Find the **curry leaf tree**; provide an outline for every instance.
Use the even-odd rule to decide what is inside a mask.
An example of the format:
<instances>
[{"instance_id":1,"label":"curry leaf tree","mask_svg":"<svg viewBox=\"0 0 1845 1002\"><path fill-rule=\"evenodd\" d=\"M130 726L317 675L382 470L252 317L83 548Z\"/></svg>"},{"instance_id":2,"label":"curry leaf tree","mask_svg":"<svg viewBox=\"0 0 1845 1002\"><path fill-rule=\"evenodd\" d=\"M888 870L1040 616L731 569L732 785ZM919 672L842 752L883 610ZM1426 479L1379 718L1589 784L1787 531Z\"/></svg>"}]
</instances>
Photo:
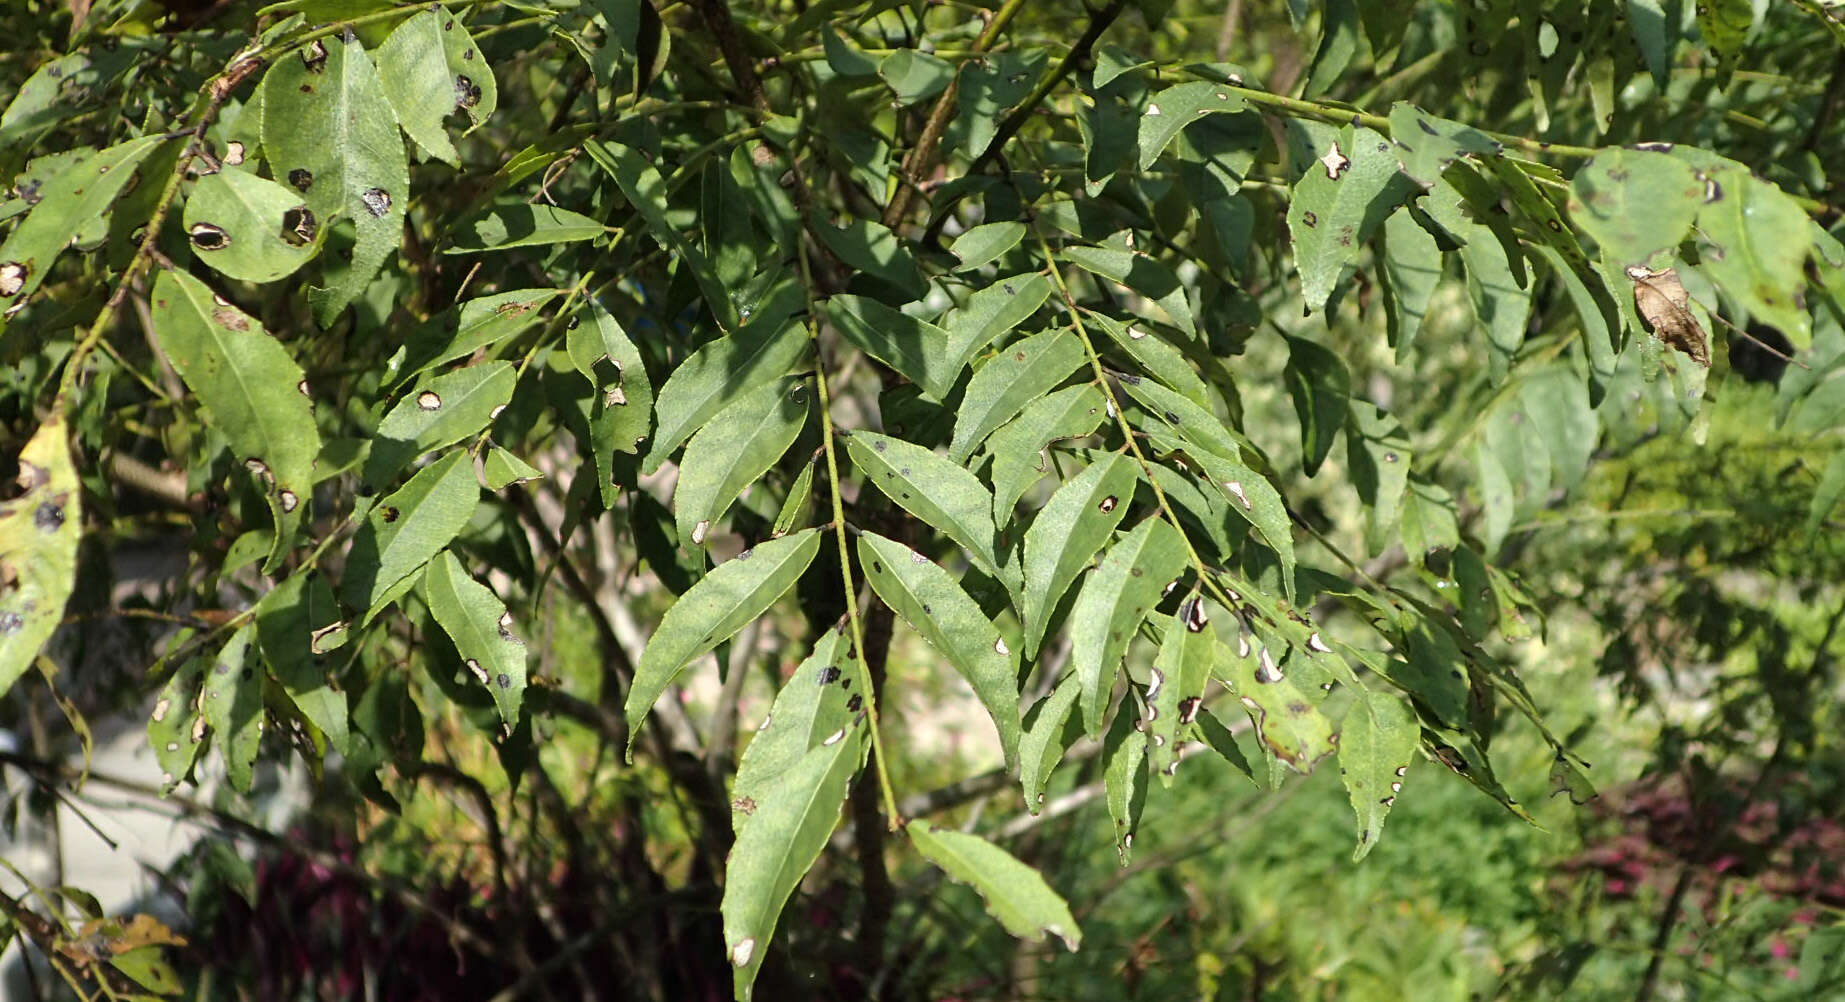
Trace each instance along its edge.
<instances>
[{"instance_id":1,"label":"curry leaf tree","mask_svg":"<svg viewBox=\"0 0 1845 1002\"><path fill-rule=\"evenodd\" d=\"M26 3L39 25L0 122L4 422L20 487L0 509L0 687L77 656L109 570L82 551L153 533L185 542L188 570L134 596L145 662L114 665L173 789L222 775L236 791L292 760L387 817L428 784L454 777L455 748L493 748L506 811L582 850L576 812L594 801L618 817L630 920L604 926L631 990L665 991L639 947L683 936L742 998L813 963L779 951L808 871L856 873L860 985L918 976L892 944L893 864L972 885L1008 932L1082 943L1070 903L1004 843L1098 771L1109 820L1072 836L1115 842L1124 863L1169 785L1228 764L1263 785L1336 768L1351 796L1360 858L1383 836L1392 804L1448 772L1523 817L1490 752L1505 715L1523 716L1553 747L1560 790L1586 797L1585 762L1544 724L1545 691L1522 681L1515 642L1545 628L1517 573L1521 534L1638 426L1698 448L1707 395L1732 378L1721 346L1766 338L1795 358L1805 395L1837 401L1845 259L1827 166L1845 162L1833 101L1735 69L1763 40L1808 35L1786 58L1818 67L1845 35L1825 4L1485 3L1292 2L1255 37L1231 10L1214 53L1185 0L977 4L291 0L272 4ZM108 951L72 952L94 930L12 900L7 917L74 980L165 993L157 934L116 923ZM991 766L955 776L930 767L927 703L973 706ZM1844 479L1832 419L1814 421L1813 530L1830 525ZM1808 135L1743 128L1756 108L1793 103L1812 124ZM590 735L591 760L566 776L545 750L562 733ZM526 985L550 976L520 945L484 946ZM928 820L980 796L992 806L964 832ZM558 662L559 623L582 628L589 665Z\"/></svg>"}]
</instances>

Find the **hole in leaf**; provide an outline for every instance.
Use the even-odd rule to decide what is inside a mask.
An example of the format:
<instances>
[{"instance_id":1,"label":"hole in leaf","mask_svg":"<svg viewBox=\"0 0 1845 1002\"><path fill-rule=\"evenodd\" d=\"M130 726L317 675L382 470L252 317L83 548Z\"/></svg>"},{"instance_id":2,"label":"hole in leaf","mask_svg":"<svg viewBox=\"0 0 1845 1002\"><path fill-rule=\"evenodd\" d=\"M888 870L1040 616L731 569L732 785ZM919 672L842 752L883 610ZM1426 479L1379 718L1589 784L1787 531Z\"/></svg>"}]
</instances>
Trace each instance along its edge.
<instances>
[{"instance_id":1,"label":"hole in leaf","mask_svg":"<svg viewBox=\"0 0 1845 1002\"><path fill-rule=\"evenodd\" d=\"M231 244L231 238L222 228L213 224L200 222L194 225L189 232L192 244L197 250L209 252L223 249Z\"/></svg>"}]
</instances>

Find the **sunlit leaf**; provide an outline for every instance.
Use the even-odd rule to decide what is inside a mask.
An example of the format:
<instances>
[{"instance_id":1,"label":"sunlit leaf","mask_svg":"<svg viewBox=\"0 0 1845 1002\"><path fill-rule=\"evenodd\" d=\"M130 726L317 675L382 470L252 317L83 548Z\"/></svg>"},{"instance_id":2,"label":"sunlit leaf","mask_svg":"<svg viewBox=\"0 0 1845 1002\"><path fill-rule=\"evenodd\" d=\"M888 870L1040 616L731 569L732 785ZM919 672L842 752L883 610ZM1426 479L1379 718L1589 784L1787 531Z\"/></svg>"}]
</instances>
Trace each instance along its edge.
<instances>
[{"instance_id":1,"label":"sunlit leaf","mask_svg":"<svg viewBox=\"0 0 1845 1002\"><path fill-rule=\"evenodd\" d=\"M1049 887L1039 873L999 847L974 835L949 830L935 831L928 821L919 820L909 823L907 830L919 853L942 868L950 877L974 887L981 895L992 915L1013 935L1026 940L1039 940L1047 933L1059 937L1072 952L1080 946L1081 933L1064 899Z\"/></svg>"},{"instance_id":2,"label":"sunlit leaf","mask_svg":"<svg viewBox=\"0 0 1845 1002\"><path fill-rule=\"evenodd\" d=\"M83 513L77 473L72 464L68 428L60 414L40 426L17 456L19 494L0 506L0 579L8 584L0 593L0 694L4 694L28 670L60 622L74 585L78 544L82 534Z\"/></svg>"},{"instance_id":3,"label":"sunlit leaf","mask_svg":"<svg viewBox=\"0 0 1845 1002\"><path fill-rule=\"evenodd\" d=\"M1103 717L1121 661L1138 626L1184 569L1188 560L1179 533L1168 522L1153 516L1120 538L1109 550L1085 582L1070 615L1071 664L1082 693L1083 716L1088 734L1094 738L1102 733Z\"/></svg>"},{"instance_id":4,"label":"sunlit leaf","mask_svg":"<svg viewBox=\"0 0 1845 1002\"><path fill-rule=\"evenodd\" d=\"M760 794L752 821L740 832L727 860L722 907L726 955L734 970L736 998L747 1001L785 904L819 855L836 826L849 782L860 764L860 729L848 726L807 751Z\"/></svg>"},{"instance_id":5,"label":"sunlit leaf","mask_svg":"<svg viewBox=\"0 0 1845 1002\"><path fill-rule=\"evenodd\" d=\"M235 631L216 656L204 677L201 698L203 716L214 736L213 744L225 764L227 780L235 791L247 792L251 789L254 767L265 722L263 702L263 676L255 659L249 656L249 648L255 637L255 626L247 625Z\"/></svg>"},{"instance_id":6,"label":"sunlit leaf","mask_svg":"<svg viewBox=\"0 0 1845 1002\"><path fill-rule=\"evenodd\" d=\"M994 501L982 483L962 466L914 443L870 432L855 432L847 441L853 463L865 474L867 481L925 524L941 532L967 550L976 566L1003 581L1016 581L1016 571L1001 565L992 515Z\"/></svg>"},{"instance_id":7,"label":"sunlit leaf","mask_svg":"<svg viewBox=\"0 0 1845 1002\"><path fill-rule=\"evenodd\" d=\"M1379 692L1369 692L1354 701L1343 722L1339 745L1340 774L1350 796L1357 819L1358 831L1354 860L1363 859L1377 843L1384 820L1396 798L1419 744L1419 730L1413 712L1401 699Z\"/></svg>"},{"instance_id":8,"label":"sunlit leaf","mask_svg":"<svg viewBox=\"0 0 1845 1002\"><path fill-rule=\"evenodd\" d=\"M502 722L508 732L518 723L527 681L527 653L524 641L514 632L512 616L495 594L468 574L452 553L445 550L430 560L422 578L422 594L438 624L449 637L472 677L489 690Z\"/></svg>"},{"instance_id":9,"label":"sunlit leaf","mask_svg":"<svg viewBox=\"0 0 1845 1002\"><path fill-rule=\"evenodd\" d=\"M407 586L412 575L454 539L472 517L478 505L480 490L468 452L457 449L418 471L403 487L373 505L352 541L341 584L340 598L368 620Z\"/></svg>"},{"instance_id":10,"label":"sunlit leaf","mask_svg":"<svg viewBox=\"0 0 1845 1002\"><path fill-rule=\"evenodd\" d=\"M497 108L497 85L491 68L463 24L440 8L417 13L396 27L375 54L383 88L405 132L430 155L453 165L459 160L443 122L458 110L468 118L472 132Z\"/></svg>"},{"instance_id":11,"label":"sunlit leaf","mask_svg":"<svg viewBox=\"0 0 1845 1002\"><path fill-rule=\"evenodd\" d=\"M1322 311L1343 271L1352 266L1379 226L1415 188L1399 179L1399 164L1389 140L1371 129L1347 127L1324 148L1295 187L1289 202L1287 219L1293 243L1294 258L1308 310Z\"/></svg>"},{"instance_id":12,"label":"sunlit leaf","mask_svg":"<svg viewBox=\"0 0 1845 1002\"><path fill-rule=\"evenodd\" d=\"M880 598L936 649L942 652L968 682L995 723L1008 769L1017 767L1020 725L1017 656L1005 645L998 630L949 573L923 555L902 544L868 531L859 535L859 558L868 580Z\"/></svg>"},{"instance_id":13,"label":"sunlit leaf","mask_svg":"<svg viewBox=\"0 0 1845 1002\"><path fill-rule=\"evenodd\" d=\"M406 156L395 117L374 63L351 31L342 38L331 36L274 63L263 79L263 150L275 177L298 190L323 229L338 219L351 220L358 236L349 261L327 271L327 287L310 293L318 320L326 326L359 295L400 244L410 192Z\"/></svg>"},{"instance_id":14,"label":"sunlit leaf","mask_svg":"<svg viewBox=\"0 0 1845 1002\"><path fill-rule=\"evenodd\" d=\"M1077 575L1107 542L1110 534L1124 516L1139 477L1133 460L1116 452L1082 470L1058 489L1027 529L1024 539L1023 641L1025 658L1034 658L1055 608Z\"/></svg>"},{"instance_id":15,"label":"sunlit leaf","mask_svg":"<svg viewBox=\"0 0 1845 1002\"><path fill-rule=\"evenodd\" d=\"M366 483L379 487L389 483L412 459L481 432L511 399L517 375L513 364L503 361L490 361L417 382L386 414L378 426L361 476Z\"/></svg>"},{"instance_id":16,"label":"sunlit leaf","mask_svg":"<svg viewBox=\"0 0 1845 1002\"><path fill-rule=\"evenodd\" d=\"M185 204L184 224L196 257L229 278L254 282L268 282L287 276L313 258L318 248L319 221L307 204L302 193L244 171L224 170L200 179Z\"/></svg>"},{"instance_id":17,"label":"sunlit leaf","mask_svg":"<svg viewBox=\"0 0 1845 1002\"><path fill-rule=\"evenodd\" d=\"M322 447L310 400L299 389L305 385L303 372L288 352L252 318L216 295L198 279L177 270L162 270L154 284L151 305L154 332L162 352L199 402L207 421L224 435L237 459L250 471L268 504L276 533L265 571L273 571L290 547L311 495L315 461Z\"/></svg>"},{"instance_id":18,"label":"sunlit leaf","mask_svg":"<svg viewBox=\"0 0 1845 1002\"><path fill-rule=\"evenodd\" d=\"M1199 81L1177 85L1154 93L1142 113L1139 128L1139 165L1142 170L1149 168L1175 136L1189 124L1211 114L1240 112L1247 107L1246 101L1222 85Z\"/></svg>"},{"instance_id":19,"label":"sunlit leaf","mask_svg":"<svg viewBox=\"0 0 1845 1002\"><path fill-rule=\"evenodd\" d=\"M785 772L797 765L808 750L820 746L826 738L850 725L855 711L848 709L857 673L848 673L844 655L851 645L842 630L828 629L816 642L811 653L786 680L738 763L731 804L733 827L740 833L754 815L762 799Z\"/></svg>"},{"instance_id":20,"label":"sunlit leaf","mask_svg":"<svg viewBox=\"0 0 1845 1002\"><path fill-rule=\"evenodd\" d=\"M1028 337L1003 348L972 375L956 414L955 431L948 455L956 462L964 462L990 433L1017 415L1026 404L1043 396L1083 365L1086 354L1081 341L1067 329L1056 329Z\"/></svg>"},{"instance_id":21,"label":"sunlit leaf","mask_svg":"<svg viewBox=\"0 0 1845 1002\"><path fill-rule=\"evenodd\" d=\"M756 482L785 453L803 428L809 409L805 380L784 378L763 384L738 397L721 411L687 444L673 500L682 545L702 546L707 534L743 490Z\"/></svg>"},{"instance_id":22,"label":"sunlit leaf","mask_svg":"<svg viewBox=\"0 0 1845 1002\"><path fill-rule=\"evenodd\" d=\"M693 660L733 635L764 612L795 583L819 551L820 531L809 529L778 539L765 542L715 567L668 608L641 655L626 698L625 713L629 731L630 754L639 727L661 694Z\"/></svg>"}]
</instances>

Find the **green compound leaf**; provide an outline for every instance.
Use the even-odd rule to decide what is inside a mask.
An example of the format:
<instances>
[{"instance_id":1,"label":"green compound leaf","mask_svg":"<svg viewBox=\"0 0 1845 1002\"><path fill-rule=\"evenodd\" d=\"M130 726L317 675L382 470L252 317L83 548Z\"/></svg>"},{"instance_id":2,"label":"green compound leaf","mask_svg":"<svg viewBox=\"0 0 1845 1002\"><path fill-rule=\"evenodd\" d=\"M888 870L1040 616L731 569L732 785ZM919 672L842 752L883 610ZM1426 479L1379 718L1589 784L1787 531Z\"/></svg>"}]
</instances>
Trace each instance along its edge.
<instances>
[{"instance_id":1,"label":"green compound leaf","mask_svg":"<svg viewBox=\"0 0 1845 1002\"><path fill-rule=\"evenodd\" d=\"M746 1002L752 997L753 984L785 904L817 858L836 828L849 783L860 764L861 729L849 726L827 736L819 746L809 749L759 796L753 820L740 832L727 861L722 911L727 958L733 967L736 999Z\"/></svg>"},{"instance_id":2,"label":"green compound leaf","mask_svg":"<svg viewBox=\"0 0 1845 1002\"><path fill-rule=\"evenodd\" d=\"M1063 898L1050 888L1039 873L999 847L975 835L952 831L935 831L928 821L916 820L906 828L919 853L943 869L951 878L974 887L986 902L989 912L1014 936L1028 940L1040 940L1046 933L1057 936L1071 952L1079 948L1082 934Z\"/></svg>"},{"instance_id":3,"label":"green compound leaf","mask_svg":"<svg viewBox=\"0 0 1845 1002\"><path fill-rule=\"evenodd\" d=\"M1024 535L1023 645L1025 658L1034 658L1058 603L1080 571L1109 540L1110 534L1125 515L1138 479L1138 470L1133 460L1116 452L1084 469L1055 492Z\"/></svg>"},{"instance_id":4,"label":"green compound leaf","mask_svg":"<svg viewBox=\"0 0 1845 1002\"><path fill-rule=\"evenodd\" d=\"M1017 582L1017 570L1000 563L993 520L993 499L979 479L963 467L919 445L871 432L857 431L846 441L853 461L871 484L928 526L943 533L966 550L977 567L1012 587Z\"/></svg>"},{"instance_id":5,"label":"green compound leaf","mask_svg":"<svg viewBox=\"0 0 1845 1002\"><path fill-rule=\"evenodd\" d=\"M739 761L732 796L732 827L740 833L753 817L767 791L812 748L820 747L826 738L850 725L855 711L847 707L856 677L843 671L844 656L850 645L841 629L831 629L822 634L811 652L784 684Z\"/></svg>"},{"instance_id":6,"label":"green compound leaf","mask_svg":"<svg viewBox=\"0 0 1845 1002\"><path fill-rule=\"evenodd\" d=\"M805 424L809 408L805 379L787 377L762 384L734 400L691 439L685 450L673 499L681 545L702 546L707 534L744 489L757 482L788 450Z\"/></svg>"},{"instance_id":7,"label":"green compound leaf","mask_svg":"<svg viewBox=\"0 0 1845 1002\"><path fill-rule=\"evenodd\" d=\"M1342 273L1354 265L1365 243L1415 188L1399 179L1399 162L1388 139L1371 129L1347 127L1327 145L1294 188L1287 215L1295 262L1308 310L1322 311Z\"/></svg>"},{"instance_id":8,"label":"green compound leaf","mask_svg":"<svg viewBox=\"0 0 1845 1002\"><path fill-rule=\"evenodd\" d=\"M1240 112L1247 109L1247 103L1225 86L1206 82L1190 82L1168 88L1153 95L1142 114L1139 127L1139 165L1143 171L1151 167L1169 143L1189 124L1211 114Z\"/></svg>"},{"instance_id":9,"label":"green compound leaf","mask_svg":"<svg viewBox=\"0 0 1845 1002\"><path fill-rule=\"evenodd\" d=\"M1043 397L1082 365L1087 355L1080 339L1067 329L1055 329L1021 339L998 352L971 377L958 410L948 457L963 464L991 432L1020 413L1027 404Z\"/></svg>"},{"instance_id":10,"label":"green compound leaf","mask_svg":"<svg viewBox=\"0 0 1845 1002\"><path fill-rule=\"evenodd\" d=\"M1180 744L1191 731L1201 705L1217 651L1217 638L1209 627L1203 598L1195 593L1180 603L1178 614L1167 619L1161 646L1149 673L1149 681L1144 694L1149 745L1149 767L1167 788L1178 770Z\"/></svg>"},{"instance_id":11,"label":"green compound leaf","mask_svg":"<svg viewBox=\"0 0 1845 1002\"><path fill-rule=\"evenodd\" d=\"M41 426L17 456L19 495L0 505L0 579L10 584L0 595L0 696L28 670L60 622L74 584L77 550L82 532L81 490L71 456L68 431L61 413Z\"/></svg>"},{"instance_id":12,"label":"green compound leaf","mask_svg":"<svg viewBox=\"0 0 1845 1002\"><path fill-rule=\"evenodd\" d=\"M341 600L368 621L412 583L411 576L454 539L470 520L478 505L480 488L474 473L470 454L458 448L417 472L404 486L375 505L353 539L342 582Z\"/></svg>"},{"instance_id":13,"label":"green compound leaf","mask_svg":"<svg viewBox=\"0 0 1845 1002\"><path fill-rule=\"evenodd\" d=\"M1284 376L1300 425L1304 469L1308 476L1314 475L1331 449L1335 437L1343 427L1350 397L1350 376L1342 360L1330 350L1313 341L1289 337L1290 354Z\"/></svg>"},{"instance_id":14,"label":"green compound leaf","mask_svg":"<svg viewBox=\"0 0 1845 1002\"><path fill-rule=\"evenodd\" d=\"M820 536L818 529L808 529L780 539L765 542L715 567L668 608L642 654L626 699L625 714L629 730L629 757L640 726L658 698L691 661L726 640L762 614L795 584L819 550Z\"/></svg>"},{"instance_id":15,"label":"green compound leaf","mask_svg":"<svg viewBox=\"0 0 1845 1002\"><path fill-rule=\"evenodd\" d=\"M1184 570L1188 560L1180 533L1161 518L1148 518L1115 543L1086 581L1070 614L1071 664L1080 689L1087 733L1092 737L1101 735L1105 711L1122 659L1135 632L1166 590Z\"/></svg>"},{"instance_id":16,"label":"green compound leaf","mask_svg":"<svg viewBox=\"0 0 1845 1002\"><path fill-rule=\"evenodd\" d=\"M264 77L261 97L263 149L274 176L302 193L319 226L325 229L337 219L351 220L357 231L350 262L326 268L327 288L310 292L317 318L324 327L361 293L400 244L409 196L407 162L396 119L375 66L355 35L348 31L344 40L330 36L276 62Z\"/></svg>"},{"instance_id":17,"label":"green compound leaf","mask_svg":"<svg viewBox=\"0 0 1845 1002\"><path fill-rule=\"evenodd\" d=\"M453 554L445 550L430 560L422 580L422 593L437 623L449 637L472 676L489 690L507 733L518 724L527 678L525 643L513 632L513 618L501 601L489 589L467 574Z\"/></svg>"},{"instance_id":18,"label":"green compound leaf","mask_svg":"<svg viewBox=\"0 0 1845 1002\"><path fill-rule=\"evenodd\" d=\"M1104 742L1104 775L1105 799L1113 825L1120 864L1125 868L1131 860L1132 844L1145 803L1148 788L1146 772L1148 739L1131 701L1119 710Z\"/></svg>"},{"instance_id":19,"label":"green compound leaf","mask_svg":"<svg viewBox=\"0 0 1845 1002\"><path fill-rule=\"evenodd\" d=\"M184 223L196 257L228 278L259 283L273 281L291 274L315 256L318 249L319 222L298 191L245 171L223 170L198 180L185 205Z\"/></svg>"},{"instance_id":20,"label":"green compound leaf","mask_svg":"<svg viewBox=\"0 0 1845 1002\"><path fill-rule=\"evenodd\" d=\"M975 293L946 317L947 343L944 352L954 367L943 373L951 383L958 378L961 368L982 348L1030 318L1046 300L1052 291L1052 284L1046 275L1028 274L999 279ZM944 398L950 386L941 385L935 388L925 387L936 399Z\"/></svg>"},{"instance_id":21,"label":"green compound leaf","mask_svg":"<svg viewBox=\"0 0 1845 1002\"><path fill-rule=\"evenodd\" d=\"M1171 323L1189 335L1197 335L1196 323L1186 287L1168 266L1146 255L1116 247L1090 247L1077 246L1064 248L1061 253L1070 262L1094 274L1121 284L1152 301L1164 312Z\"/></svg>"},{"instance_id":22,"label":"green compound leaf","mask_svg":"<svg viewBox=\"0 0 1845 1002\"><path fill-rule=\"evenodd\" d=\"M147 727L148 742L162 771L162 792L169 792L188 777L203 745L207 727L200 708L201 683L211 663L206 657L192 657L175 670L156 698Z\"/></svg>"},{"instance_id":23,"label":"green compound leaf","mask_svg":"<svg viewBox=\"0 0 1845 1002\"><path fill-rule=\"evenodd\" d=\"M95 152L71 157L62 170L39 186L36 205L0 246L0 331L6 330L17 304L24 302L38 287L61 252L69 245L75 235L101 217L136 172L135 168L165 140L165 136L148 136Z\"/></svg>"},{"instance_id":24,"label":"green compound leaf","mask_svg":"<svg viewBox=\"0 0 1845 1002\"><path fill-rule=\"evenodd\" d=\"M1377 843L1386 816L1394 803L1420 742L1420 732L1414 713L1402 699L1371 690L1354 701L1344 720L1339 743L1340 773L1351 799L1357 822L1357 845L1352 859L1362 860Z\"/></svg>"},{"instance_id":25,"label":"green compound leaf","mask_svg":"<svg viewBox=\"0 0 1845 1002\"><path fill-rule=\"evenodd\" d=\"M254 476L269 507L276 530L265 572L273 572L291 547L314 481L314 463L322 448L302 370L284 347L253 319L213 294L204 283L183 272L165 269L155 280L150 307L155 337L163 353L201 405L207 422L224 435L234 455Z\"/></svg>"},{"instance_id":26,"label":"green compound leaf","mask_svg":"<svg viewBox=\"0 0 1845 1002\"><path fill-rule=\"evenodd\" d=\"M1020 727L1017 657L1006 646L998 630L949 573L927 557L898 542L866 531L859 538L860 564L877 595L934 647L943 653L968 682L997 726L1007 768L1017 768Z\"/></svg>"},{"instance_id":27,"label":"green compound leaf","mask_svg":"<svg viewBox=\"0 0 1845 1002\"><path fill-rule=\"evenodd\" d=\"M444 120L458 110L469 118L469 132L480 125L497 108L497 87L493 72L464 26L446 11L428 10L415 14L397 27L375 53L383 88L405 132L428 154L452 165L460 164L447 132Z\"/></svg>"}]
</instances>

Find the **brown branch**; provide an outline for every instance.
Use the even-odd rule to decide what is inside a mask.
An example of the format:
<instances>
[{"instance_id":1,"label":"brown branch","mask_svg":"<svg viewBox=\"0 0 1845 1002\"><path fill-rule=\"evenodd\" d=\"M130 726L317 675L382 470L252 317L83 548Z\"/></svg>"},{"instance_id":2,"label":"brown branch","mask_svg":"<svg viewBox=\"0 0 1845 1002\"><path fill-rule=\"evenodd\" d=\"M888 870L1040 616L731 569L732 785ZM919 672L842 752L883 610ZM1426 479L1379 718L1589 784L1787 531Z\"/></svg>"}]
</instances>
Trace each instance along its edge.
<instances>
[{"instance_id":1,"label":"brown branch","mask_svg":"<svg viewBox=\"0 0 1845 1002\"><path fill-rule=\"evenodd\" d=\"M1050 92L1080 63L1089 59L1095 43L1126 8L1128 0L1111 0L1108 6L1095 14L1082 36L1024 100L1020 102L1002 122L985 148L976 158L966 173L972 175L980 173L998 157L1001 151ZM950 214L949 207L937 212L922 240L925 245L934 244Z\"/></svg>"},{"instance_id":2,"label":"brown branch","mask_svg":"<svg viewBox=\"0 0 1845 1002\"><path fill-rule=\"evenodd\" d=\"M900 169L898 183L882 215L883 225L894 230L907 213L914 195L918 193L925 176L936 167L940 153L940 140L956 110L961 72L959 68L934 105L916 144L905 158ZM1006 0L1005 4L995 13L971 47L974 53L986 53L1023 6L1025 0Z\"/></svg>"}]
</instances>

